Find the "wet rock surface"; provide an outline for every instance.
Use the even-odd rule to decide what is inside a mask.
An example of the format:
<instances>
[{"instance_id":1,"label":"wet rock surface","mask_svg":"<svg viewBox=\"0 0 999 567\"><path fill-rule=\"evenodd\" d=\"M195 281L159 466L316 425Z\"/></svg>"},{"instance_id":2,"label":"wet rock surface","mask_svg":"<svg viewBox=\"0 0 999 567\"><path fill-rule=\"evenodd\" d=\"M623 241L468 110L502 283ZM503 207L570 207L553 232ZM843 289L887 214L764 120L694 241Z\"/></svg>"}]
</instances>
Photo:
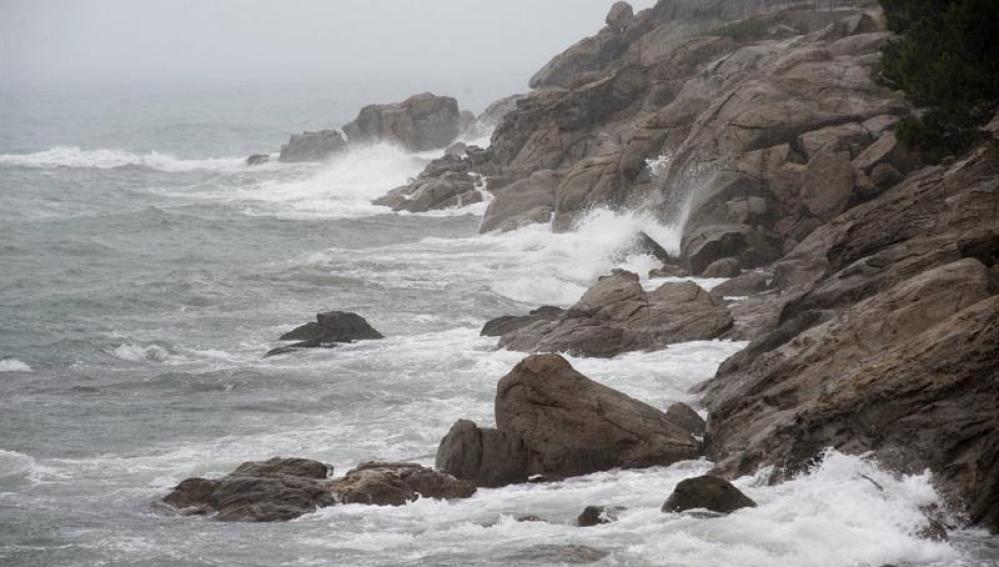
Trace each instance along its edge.
<instances>
[{"instance_id":1,"label":"wet rock surface","mask_svg":"<svg viewBox=\"0 0 999 567\"><path fill-rule=\"evenodd\" d=\"M460 132L462 120L457 101L452 97L438 96L431 93L422 93L408 98L403 102L383 105L375 104L364 107L355 120L344 126L344 131L352 144L383 142L395 143L413 151L426 151L445 147L455 140Z\"/></svg>"},{"instance_id":2,"label":"wet rock surface","mask_svg":"<svg viewBox=\"0 0 999 567\"><path fill-rule=\"evenodd\" d=\"M727 514L742 508L757 506L755 502L726 480L714 476L707 475L693 478L685 479L680 482L661 507L663 512L677 513L695 509L703 509L722 514Z\"/></svg>"},{"instance_id":3,"label":"wet rock surface","mask_svg":"<svg viewBox=\"0 0 999 567\"><path fill-rule=\"evenodd\" d=\"M346 152L349 148L347 142L337 130L323 130L316 132L306 132L292 136L287 144L283 145L280 150L279 161L286 162L324 161L336 155Z\"/></svg>"},{"instance_id":4,"label":"wet rock surface","mask_svg":"<svg viewBox=\"0 0 999 567\"><path fill-rule=\"evenodd\" d=\"M305 459L286 459L277 457L267 461L244 463L228 475L219 479L190 478L182 482L162 501L183 514L213 514L214 520L259 522L288 521L323 507L341 504L402 505L422 497L440 499L466 498L474 494L476 488L472 484L412 463L366 463L348 472L343 478L328 479L331 468L322 463Z\"/></svg>"},{"instance_id":5,"label":"wet rock surface","mask_svg":"<svg viewBox=\"0 0 999 567\"><path fill-rule=\"evenodd\" d=\"M651 292L644 292L635 273L619 272L600 279L577 303L554 320L532 323L501 336L500 345L506 349L533 352L563 352L575 355L609 357L625 352L660 349L672 343L715 338L732 326L732 319L726 307L692 282L668 283Z\"/></svg>"}]
</instances>

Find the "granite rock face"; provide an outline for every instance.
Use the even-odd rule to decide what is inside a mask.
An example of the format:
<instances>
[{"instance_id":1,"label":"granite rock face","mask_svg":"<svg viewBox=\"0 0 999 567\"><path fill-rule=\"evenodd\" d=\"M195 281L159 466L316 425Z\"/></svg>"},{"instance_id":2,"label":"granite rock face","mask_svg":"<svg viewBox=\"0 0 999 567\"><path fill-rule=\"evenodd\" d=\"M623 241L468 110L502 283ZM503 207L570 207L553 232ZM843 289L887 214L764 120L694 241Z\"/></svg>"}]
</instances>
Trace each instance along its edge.
<instances>
[{"instance_id":1,"label":"granite rock face","mask_svg":"<svg viewBox=\"0 0 999 567\"><path fill-rule=\"evenodd\" d=\"M430 93L422 93L411 97L400 103L367 106L362 109L356 119L342 128L353 145L380 142L386 142L398 144L412 151L425 151L444 148L456 139L461 130L462 119L457 102L454 98L434 95Z\"/></svg>"},{"instance_id":2,"label":"granite rock face","mask_svg":"<svg viewBox=\"0 0 999 567\"><path fill-rule=\"evenodd\" d=\"M336 155L349 151L349 146L340 133L335 130L323 130L316 132L306 132L292 136L287 144L283 145L280 150L279 161L286 162L324 161ZM260 162L259 157L257 162L249 165L255 165Z\"/></svg>"}]
</instances>

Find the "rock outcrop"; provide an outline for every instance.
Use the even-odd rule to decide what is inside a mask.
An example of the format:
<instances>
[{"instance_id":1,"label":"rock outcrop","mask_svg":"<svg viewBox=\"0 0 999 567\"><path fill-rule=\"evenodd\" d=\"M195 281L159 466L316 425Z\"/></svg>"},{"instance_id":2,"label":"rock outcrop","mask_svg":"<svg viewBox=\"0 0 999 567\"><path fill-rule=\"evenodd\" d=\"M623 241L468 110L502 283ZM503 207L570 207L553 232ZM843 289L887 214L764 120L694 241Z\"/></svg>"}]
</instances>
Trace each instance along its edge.
<instances>
[{"instance_id":1,"label":"rock outcrop","mask_svg":"<svg viewBox=\"0 0 999 567\"><path fill-rule=\"evenodd\" d=\"M298 341L293 344L271 350L265 356L288 353L301 348L331 347L339 343L349 343L360 340L375 340L384 338L382 334L377 331L362 317L356 313L339 311L332 311L316 314L316 322L308 323L298 327L281 336L279 340L286 341Z\"/></svg>"},{"instance_id":2,"label":"rock outcrop","mask_svg":"<svg viewBox=\"0 0 999 567\"><path fill-rule=\"evenodd\" d=\"M705 475L693 478L685 479L679 482L662 507L662 512L677 513L694 509L704 509L721 514L728 514L742 508L755 507L756 503L729 482L716 476Z\"/></svg>"},{"instance_id":3,"label":"rock outcrop","mask_svg":"<svg viewBox=\"0 0 999 567\"><path fill-rule=\"evenodd\" d=\"M716 377L700 387L710 414L707 434L709 456L718 463L718 473L741 476L767 464L776 466L775 480L805 469L828 447L849 453L873 452L883 465L908 473L929 467L942 494L971 520L999 530L999 319L999 300L995 266L999 250L999 158L986 146L948 168L932 167L919 170L873 199L849 209L816 229L773 267L775 292L764 297L763 305L776 314L771 328L722 365Z\"/></svg>"},{"instance_id":4,"label":"rock outcrop","mask_svg":"<svg viewBox=\"0 0 999 567\"><path fill-rule=\"evenodd\" d=\"M680 460L696 458L699 453L699 445L688 432L668 419L663 412L589 379L578 372L561 356L548 354L529 356L499 381L495 408L497 429L519 436L531 452L529 471L533 475L576 476L617 467L636 468L670 464Z\"/></svg>"},{"instance_id":5,"label":"rock outcrop","mask_svg":"<svg viewBox=\"0 0 999 567\"><path fill-rule=\"evenodd\" d=\"M563 352L575 355L609 357L625 352L661 349L672 343L716 338L732 326L732 318L723 304L692 282L666 283L651 292L644 292L635 273L618 272L613 275L603 277L572 307L553 320L536 322L514 330L501 337L500 345L508 349L529 352Z\"/></svg>"},{"instance_id":6,"label":"rock outcrop","mask_svg":"<svg viewBox=\"0 0 999 567\"><path fill-rule=\"evenodd\" d=\"M374 205L387 206L396 211L422 212L463 206L481 202L483 197L480 187L482 183L480 178L470 174L469 160L459 155L451 154L432 161L418 177L406 185L394 189L384 196L373 201Z\"/></svg>"},{"instance_id":7,"label":"rock outcrop","mask_svg":"<svg viewBox=\"0 0 999 567\"><path fill-rule=\"evenodd\" d=\"M581 514L577 517L576 524L579 527L590 527L612 523L617 521L619 513L624 511L625 507L615 506L608 506L592 505L586 507Z\"/></svg>"},{"instance_id":8,"label":"rock outcrop","mask_svg":"<svg viewBox=\"0 0 999 567\"><path fill-rule=\"evenodd\" d=\"M341 479L328 479L331 469L325 464L305 459L274 458L267 461L244 463L228 475L219 479L190 478L182 482L162 501L183 514L214 514L213 519L221 521L251 521L255 522L288 521L323 507L341 504L402 505L422 497L440 499L467 498L475 492L475 485L412 463L366 463L350 471Z\"/></svg>"},{"instance_id":9,"label":"rock outcrop","mask_svg":"<svg viewBox=\"0 0 999 567\"><path fill-rule=\"evenodd\" d=\"M345 152L349 149L347 143L339 132L335 130L323 130L316 132L306 132L292 136L287 144L283 145L280 150L279 161L288 162L324 161L331 157Z\"/></svg>"},{"instance_id":10,"label":"rock outcrop","mask_svg":"<svg viewBox=\"0 0 999 567\"><path fill-rule=\"evenodd\" d=\"M413 151L425 151L444 148L456 139L461 130L462 119L457 102L454 98L434 95L430 93L422 93L411 97L400 103L367 106L362 109L356 119L342 128L352 144L383 142L395 143Z\"/></svg>"}]
</instances>

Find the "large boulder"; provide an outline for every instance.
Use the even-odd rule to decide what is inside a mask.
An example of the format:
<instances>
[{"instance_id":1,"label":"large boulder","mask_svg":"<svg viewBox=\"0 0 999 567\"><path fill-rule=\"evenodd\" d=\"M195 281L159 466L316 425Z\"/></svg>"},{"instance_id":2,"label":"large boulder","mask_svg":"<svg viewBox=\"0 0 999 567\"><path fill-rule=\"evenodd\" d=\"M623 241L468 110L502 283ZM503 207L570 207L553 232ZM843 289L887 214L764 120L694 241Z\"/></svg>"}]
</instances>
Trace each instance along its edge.
<instances>
[{"instance_id":1,"label":"large boulder","mask_svg":"<svg viewBox=\"0 0 999 567\"><path fill-rule=\"evenodd\" d=\"M402 505L421 497L440 499L465 498L475 493L475 485L412 463L367 463L347 473L343 478L331 480L327 478L332 469L323 463L304 459L273 458L267 461L242 463L235 471L220 479L191 478L181 482L162 501L183 514L214 514L213 519L220 521L287 521L312 512L319 508L344 503L358 503L378 505Z\"/></svg>"},{"instance_id":2,"label":"large boulder","mask_svg":"<svg viewBox=\"0 0 999 567\"><path fill-rule=\"evenodd\" d=\"M540 321L505 334L500 341L500 345L511 350L534 352L563 352L575 355L609 357L625 352L662 349L673 343L716 338L732 326L732 318L724 305L693 282L666 283L650 293L644 291L635 273L620 271L615 274L601 278L576 304L553 321Z\"/></svg>"},{"instance_id":3,"label":"large boulder","mask_svg":"<svg viewBox=\"0 0 999 567\"><path fill-rule=\"evenodd\" d=\"M716 476L705 475L698 477L686 479L680 482L661 507L663 512L677 513L693 509L703 509L722 514L727 514L746 507L755 507L756 503L729 482Z\"/></svg>"},{"instance_id":4,"label":"large boulder","mask_svg":"<svg viewBox=\"0 0 999 567\"><path fill-rule=\"evenodd\" d=\"M559 476L582 475L618 467L633 468L670 464L680 460L698 458L699 445L692 435L674 423L661 411L583 376L558 354L530 355L499 381L496 395L495 414L498 429L519 436L531 451L530 473Z\"/></svg>"},{"instance_id":5,"label":"large boulder","mask_svg":"<svg viewBox=\"0 0 999 567\"><path fill-rule=\"evenodd\" d=\"M494 196L485 213L480 229L483 233L495 230L505 231L519 228L526 225L550 221L554 212L556 191L561 181L561 176L550 170L542 170L495 191Z\"/></svg>"},{"instance_id":6,"label":"large boulder","mask_svg":"<svg viewBox=\"0 0 999 567\"><path fill-rule=\"evenodd\" d=\"M528 468L530 452L523 440L518 435L494 429L480 428L473 422L466 420L458 420L441 442L436 455L436 468L459 479L469 481L477 486L486 487L498 487L510 484L526 482L529 476Z\"/></svg>"},{"instance_id":7,"label":"large boulder","mask_svg":"<svg viewBox=\"0 0 999 567\"><path fill-rule=\"evenodd\" d=\"M339 132L335 130L323 130L315 132L306 132L292 136L287 144L283 145L280 150L279 161L286 162L324 161L333 156L346 152L348 148L347 143ZM252 164L249 157L247 161L248 165L255 165L264 161L258 157Z\"/></svg>"},{"instance_id":8,"label":"large boulder","mask_svg":"<svg viewBox=\"0 0 999 567\"><path fill-rule=\"evenodd\" d=\"M400 103L380 105L370 105L363 108L356 119L342 128L352 144L386 142L398 144L411 151L424 151L447 147L459 134L462 120L457 101L452 97L438 96L428 93L422 93L411 97Z\"/></svg>"},{"instance_id":9,"label":"large boulder","mask_svg":"<svg viewBox=\"0 0 999 567\"><path fill-rule=\"evenodd\" d=\"M467 145L462 152L447 153L442 157L431 161L417 177L405 185L394 189L385 195L373 201L374 205L391 207L395 211L422 212L459 207L483 201L480 179L470 173L472 169L467 153Z\"/></svg>"}]
</instances>

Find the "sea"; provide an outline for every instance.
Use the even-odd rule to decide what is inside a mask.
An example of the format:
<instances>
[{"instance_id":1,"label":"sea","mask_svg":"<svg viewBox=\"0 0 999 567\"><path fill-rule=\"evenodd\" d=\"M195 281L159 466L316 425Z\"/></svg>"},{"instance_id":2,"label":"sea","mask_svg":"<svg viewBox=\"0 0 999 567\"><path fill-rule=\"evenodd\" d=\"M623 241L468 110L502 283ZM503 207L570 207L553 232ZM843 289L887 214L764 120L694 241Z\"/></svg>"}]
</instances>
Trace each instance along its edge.
<instances>
[{"instance_id":1,"label":"sea","mask_svg":"<svg viewBox=\"0 0 999 567\"><path fill-rule=\"evenodd\" d=\"M413 461L432 466L438 441L459 417L492 426L496 382L526 355L497 349L495 339L478 335L486 320L547 305L570 306L598 277L618 267L638 271L649 290L663 282L644 277L656 262L633 248L641 229L675 252L681 231L642 211L591 210L571 232L555 233L543 223L503 234L478 234L486 203L423 214L395 213L370 201L408 180L442 152L410 153L388 144L363 147L324 163L244 165L250 153L275 153L293 132L342 126L366 103L395 101L426 88L411 80L352 83L268 85L115 85L95 87L4 87L0 93L0 564L7 566L479 566L589 564L618 566L787 567L985 566L999 563L999 541L978 529L955 530L948 541L922 540L923 508L941 503L930 472L903 477L882 470L865 456L829 452L815 468L783 484L768 485L765 472L734 482L760 505L723 517L665 514L659 508L678 481L712 469L706 459L642 470L613 470L558 482L481 490L469 500L420 500L403 507L333 506L286 523L226 523L169 514L157 501L185 477L225 475L242 462L281 456L316 459L333 465L338 475L368 460ZM702 340L608 359L569 358L583 374L657 407L697 400L689 391L746 343ZM281 334L329 310L357 311L387 338L264 358ZM518 88L519 83L455 82L449 91L473 112ZM574 527L575 519L587 505L624 506L618 522L589 528ZM517 521L528 514L546 521Z\"/></svg>"}]
</instances>

